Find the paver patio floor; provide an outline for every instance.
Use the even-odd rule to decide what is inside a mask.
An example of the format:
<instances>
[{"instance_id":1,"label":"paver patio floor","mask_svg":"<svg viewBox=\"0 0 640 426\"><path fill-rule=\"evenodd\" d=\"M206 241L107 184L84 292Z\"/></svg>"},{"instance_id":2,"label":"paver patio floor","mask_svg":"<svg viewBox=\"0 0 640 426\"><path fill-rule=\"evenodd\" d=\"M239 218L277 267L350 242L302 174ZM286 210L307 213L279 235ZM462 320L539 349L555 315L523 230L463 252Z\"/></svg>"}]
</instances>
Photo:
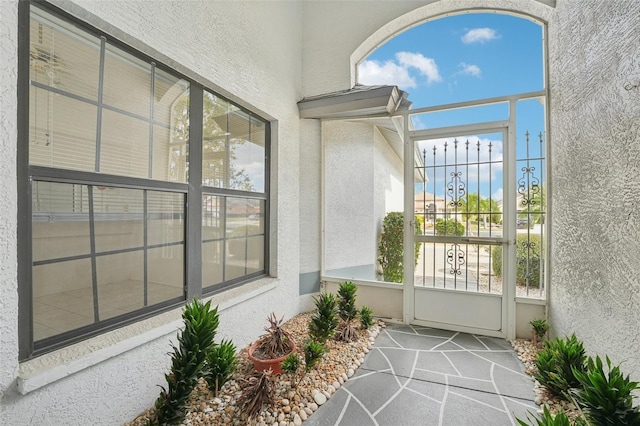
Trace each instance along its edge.
<instances>
[{"instance_id":1,"label":"paver patio floor","mask_svg":"<svg viewBox=\"0 0 640 426\"><path fill-rule=\"evenodd\" d=\"M350 426L371 425L387 426L446 425L458 426L465 425L517 425L515 417L525 419L528 411L535 413L538 407L534 404L533 380L525 374L524 367L506 340L416 326L389 324L378 336L373 347L356 373L324 404L303 424L307 426L334 425Z\"/></svg>"}]
</instances>

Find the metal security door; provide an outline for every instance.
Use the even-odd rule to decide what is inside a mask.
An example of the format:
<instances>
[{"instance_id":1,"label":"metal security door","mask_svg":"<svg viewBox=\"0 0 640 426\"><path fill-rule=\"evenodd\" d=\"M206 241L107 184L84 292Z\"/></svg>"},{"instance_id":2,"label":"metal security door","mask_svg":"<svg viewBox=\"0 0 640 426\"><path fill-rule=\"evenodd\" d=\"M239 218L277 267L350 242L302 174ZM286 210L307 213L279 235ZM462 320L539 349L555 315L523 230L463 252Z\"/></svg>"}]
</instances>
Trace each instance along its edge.
<instances>
[{"instance_id":1,"label":"metal security door","mask_svg":"<svg viewBox=\"0 0 640 426\"><path fill-rule=\"evenodd\" d=\"M508 203L503 203L503 195L513 192L509 186L511 169L509 163L508 122L501 122L411 132L412 147L422 158L422 163L414 166L414 174L423 176L422 185L416 183L413 210L416 219L413 242L417 259L412 288L413 300L413 323L435 327L498 336L506 336L508 302L506 288L513 284L510 279L508 240L504 225L510 216Z\"/></svg>"}]
</instances>

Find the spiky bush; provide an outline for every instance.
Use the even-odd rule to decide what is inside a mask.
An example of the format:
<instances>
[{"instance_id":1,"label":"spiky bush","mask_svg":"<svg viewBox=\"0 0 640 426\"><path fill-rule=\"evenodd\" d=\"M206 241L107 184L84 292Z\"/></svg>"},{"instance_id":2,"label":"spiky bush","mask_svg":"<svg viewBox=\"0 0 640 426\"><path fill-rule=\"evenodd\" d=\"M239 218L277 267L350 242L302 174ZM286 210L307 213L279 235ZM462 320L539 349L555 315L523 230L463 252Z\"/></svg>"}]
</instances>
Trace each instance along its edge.
<instances>
[{"instance_id":1,"label":"spiky bush","mask_svg":"<svg viewBox=\"0 0 640 426\"><path fill-rule=\"evenodd\" d=\"M252 376L242 382L242 393L240 398L240 402L242 406L242 410L246 413L249 420L255 417L261 412L263 405L274 405L275 385L272 374L272 369L259 372L255 372Z\"/></svg>"},{"instance_id":2,"label":"spiky bush","mask_svg":"<svg viewBox=\"0 0 640 426\"><path fill-rule=\"evenodd\" d=\"M313 315L309 324L309 332L311 337L318 342L323 343L329 338L333 336L338 323L336 316L337 312L337 300L333 294L327 293L322 293L320 296L314 299L317 310Z\"/></svg>"},{"instance_id":3,"label":"spiky bush","mask_svg":"<svg viewBox=\"0 0 640 426\"><path fill-rule=\"evenodd\" d=\"M205 376L209 389L216 395L232 375L235 370L237 365L236 348L232 341L228 340L223 340L220 344L213 347L207 355L206 362L208 371Z\"/></svg>"},{"instance_id":4,"label":"spiky bush","mask_svg":"<svg viewBox=\"0 0 640 426\"><path fill-rule=\"evenodd\" d=\"M291 353L282 361L281 365L281 369L290 376L291 380L291 386L296 388L297 382L298 371L300 368L302 363L300 357L297 353Z\"/></svg>"},{"instance_id":5,"label":"spiky bush","mask_svg":"<svg viewBox=\"0 0 640 426\"><path fill-rule=\"evenodd\" d=\"M350 281L346 281L341 283L338 290L338 311L340 318L344 321L350 321L354 319L358 313L355 305L357 288L356 284Z\"/></svg>"},{"instance_id":6,"label":"spiky bush","mask_svg":"<svg viewBox=\"0 0 640 426\"><path fill-rule=\"evenodd\" d=\"M633 393L638 387L638 383L630 380L628 374L625 378L619 366L612 367L610 359L606 356L607 372L604 371L602 359L598 356L594 359L588 357L586 371L575 370L574 374L581 387L571 391L573 395L585 414L586 418L594 425L640 425L640 406L633 407Z\"/></svg>"},{"instance_id":7,"label":"spiky bush","mask_svg":"<svg viewBox=\"0 0 640 426\"><path fill-rule=\"evenodd\" d=\"M304 347L305 361L305 371L310 371L317 363L323 356L326 351L326 348L324 344L314 341L310 339L306 342Z\"/></svg>"},{"instance_id":8,"label":"spiky bush","mask_svg":"<svg viewBox=\"0 0 640 426\"><path fill-rule=\"evenodd\" d=\"M350 342L357 338L357 334L351 323L356 317L358 312L355 304L356 298L357 286L352 282L346 281L341 283L338 292L338 313L343 322L338 327L336 335L336 339L341 341Z\"/></svg>"},{"instance_id":9,"label":"spiky bush","mask_svg":"<svg viewBox=\"0 0 640 426\"><path fill-rule=\"evenodd\" d=\"M545 341L545 347L538 355L536 363L538 372L533 375L539 382L556 395L563 396L570 388L579 386L579 382L575 376L574 371L584 372L586 358L583 343L573 335L564 339L560 338Z\"/></svg>"},{"instance_id":10,"label":"spiky bush","mask_svg":"<svg viewBox=\"0 0 640 426\"><path fill-rule=\"evenodd\" d=\"M556 416L552 416L548 409L546 404L543 409L543 413L541 418L536 418L535 416L531 420L529 413L527 416L528 423L523 420L516 418L516 419L521 426L587 426L587 423L583 419L579 418L572 424L568 416L560 411Z\"/></svg>"},{"instance_id":11,"label":"spiky bush","mask_svg":"<svg viewBox=\"0 0 640 426\"><path fill-rule=\"evenodd\" d=\"M266 334L261 337L258 341L257 352L265 354L270 359L275 359L285 355L291 352L291 344L290 342L292 339L289 333L282 328L283 322L283 318L278 320L275 313L271 313L267 319L269 325L265 327Z\"/></svg>"},{"instance_id":12,"label":"spiky bush","mask_svg":"<svg viewBox=\"0 0 640 426\"><path fill-rule=\"evenodd\" d=\"M374 320L372 316L374 311L370 308L366 306L362 306L359 313L360 321L361 325L364 329L368 329L372 326L374 325Z\"/></svg>"},{"instance_id":13,"label":"spiky bush","mask_svg":"<svg viewBox=\"0 0 640 426\"><path fill-rule=\"evenodd\" d=\"M191 392L197 383L198 379L205 374L205 366L206 356L213 346L215 336L219 322L217 307L211 310L209 301L203 305L197 298L185 306L182 316L184 323L184 328L178 335L178 346L173 346L171 373L165 375L167 382L167 387L163 388L155 403L155 424L169 424L179 422L184 416L183 410Z\"/></svg>"}]
</instances>

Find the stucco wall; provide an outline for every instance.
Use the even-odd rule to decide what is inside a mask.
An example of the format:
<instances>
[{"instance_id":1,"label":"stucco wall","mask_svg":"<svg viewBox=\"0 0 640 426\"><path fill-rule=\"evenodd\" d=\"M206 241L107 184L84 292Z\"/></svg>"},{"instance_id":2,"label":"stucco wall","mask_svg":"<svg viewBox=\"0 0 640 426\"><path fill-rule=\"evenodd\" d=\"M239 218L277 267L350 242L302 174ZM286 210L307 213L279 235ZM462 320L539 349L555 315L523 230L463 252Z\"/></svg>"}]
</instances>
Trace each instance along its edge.
<instances>
[{"instance_id":1,"label":"stucco wall","mask_svg":"<svg viewBox=\"0 0 640 426\"><path fill-rule=\"evenodd\" d=\"M0 193L0 361L0 403L7 388L11 386L16 374L18 366L17 362L18 344L17 340L18 302L16 279L17 269L16 237L17 217L16 149L17 94L16 90L17 66L17 1L2 1L0 5L0 73L0 153L0 179L3 189Z\"/></svg>"},{"instance_id":2,"label":"stucco wall","mask_svg":"<svg viewBox=\"0 0 640 426\"><path fill-rule=\"evenodd\" d=\"M640 346L640 149L640 88L625 90L625 84L640 84L640 3L635 1L600 1L558 0L556 13L549 24L551 112L550 116L552 196L551 277L550 318L554 334L568 334L575 332L590 353L608 354L616 363L626 360L622 368L636 380L640 380L640 358L637 351Z\"/></svg>"},{"instance_id":3,"label":"stucco wall","mask_svg":"<svg viewBox=\"0 0 640 426\"><path fill-rule=\"evenodd\" d=\"M301 4L228 2L223 7L213 2L191 2L187 8L182 1L144 2L96 1L55 1L56 5L179 70L212 83L210 87L275 121L271 156L272 172L272 247L273 273L277 278L248 285L256 291L248 298L246 287L216 297L215 302L225 299L226 308L222 313L218 338L231 338L241 348L261 334L265 319L271 310L288 318L298 312L299 234L298 220L299 124L296 102L301 98ZM176 335L173 328L165 335L87 368L24 395L17 393L18 355L16 257L16 80L17 0L0 1L0 95L0 179L4 189L0 195L0 348L0 424L119 424L132 418L152 404L169 364L169 342ZM34 364L34 370L45 371L53 365L92 356L93 351L109 349L111 343L136 341L136 333L126 337L121 331L68 348L58 355L41 357ZM153 330L158 317L136 326ZM169 321L179 318L180 311L165 314Z\"/></svg>"},{"instance_id":4,"label":"stucco wall","mask_svg":"<svg viewBox=\"0 0 640 426\"><path fill-rule=\"evenodd\" d=\"M381 231L383 219L386 213L394 211L403 211L404 207L403 179L403 162L396 153L389 145L389 143L377 129L374 133L374 162L375 166L374 173L374 210L375 227L378 236Z\"/></svg>"},{"instance_id":5,"label":"stucco wall","mask_svg":"<svg viewBox=\"0 0 640 426\"><path fill-rule=\"evenodd\" d=\"M374 210L373 183L374 171L373 126L368 124L337 121L323 122L322 133L325 150L325 211L326 217L325 236L325 268L328 270L373 264L375 257Z\"/></svg>"}]
</instances>

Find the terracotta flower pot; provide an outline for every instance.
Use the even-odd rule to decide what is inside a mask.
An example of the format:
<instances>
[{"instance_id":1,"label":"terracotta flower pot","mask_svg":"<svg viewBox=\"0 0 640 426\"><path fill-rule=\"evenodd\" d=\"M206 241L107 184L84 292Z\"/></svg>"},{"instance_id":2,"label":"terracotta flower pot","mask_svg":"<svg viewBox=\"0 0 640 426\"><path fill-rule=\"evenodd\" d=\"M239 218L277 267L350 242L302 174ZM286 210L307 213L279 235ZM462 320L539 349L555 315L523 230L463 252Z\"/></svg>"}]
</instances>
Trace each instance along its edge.
<instances>
[{"instance_id":1,"label":"terracotta flower pot","mask_svg":"<svg viewBox=\"0 0 640 426\"><path fill-rule=\"evenodd\" d=\"M291 353L296 352L296 346L294 340L289 340L289 343L291 350L289 353L279 358L273 359L269 359L265 360L259 359L253 356L253 354L257 346L258 342L255 342L249 347L248 354L249 359L253 362L256 371L262 371L271 369L273 374L276 375L283 373L281 366L282 361Z\"/></svg>"}]
</instances>

